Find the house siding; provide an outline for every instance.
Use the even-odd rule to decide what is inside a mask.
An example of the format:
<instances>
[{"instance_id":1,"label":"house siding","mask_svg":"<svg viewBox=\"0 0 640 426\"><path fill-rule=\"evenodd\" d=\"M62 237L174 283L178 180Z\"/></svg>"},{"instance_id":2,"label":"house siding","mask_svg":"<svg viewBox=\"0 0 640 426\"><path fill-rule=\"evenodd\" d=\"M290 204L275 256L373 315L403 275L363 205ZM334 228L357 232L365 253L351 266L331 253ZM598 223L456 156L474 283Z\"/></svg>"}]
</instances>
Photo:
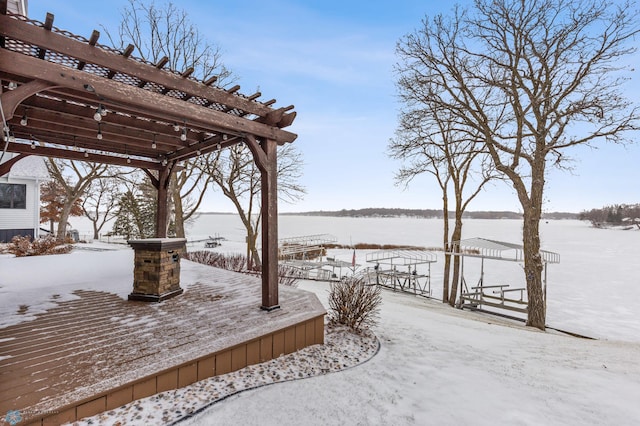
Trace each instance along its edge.
<instances>
[{"instance_id":1,"label":"house siding","mask_svg":"<svg viewBox=\"0 0 640 426\"><path fill-rule=\"evenodd\" d=\"M26 208L22 209L4 208L0 208L0 243L4 242L8 242L16 235L28 235L32 237L38 237L39 225L39 187L38 180L10 178L0 178L0 183L18 184L22 184L26 185Z\"/></svg>"}]
</instances>

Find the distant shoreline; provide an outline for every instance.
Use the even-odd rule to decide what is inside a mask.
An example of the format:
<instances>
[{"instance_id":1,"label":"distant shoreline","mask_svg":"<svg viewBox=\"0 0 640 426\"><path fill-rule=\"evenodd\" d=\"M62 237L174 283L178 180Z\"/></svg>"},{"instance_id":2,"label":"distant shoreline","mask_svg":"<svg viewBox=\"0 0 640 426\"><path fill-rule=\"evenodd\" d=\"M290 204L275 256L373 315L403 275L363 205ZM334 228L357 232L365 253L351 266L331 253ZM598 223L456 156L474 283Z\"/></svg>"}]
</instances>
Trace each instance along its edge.
<instances>
[{"instance_id":1,"label":"distant shoreline","mask_svg":"<svg viewBox=\"0 0 640 426\"><path fill-rule=\"evenodd\" d=\"M429 209L401 209L379 208L368 208L366 209L356 209L333 211L314 211L304 212L278 213L282 216L306 216L329 217L377 218L413 218L442 219L443 215L441 210ZM507 211L470 211L464 213L463 219L523 219L522 213ZM542 218L546 220L561 219L579 220L579 214L568 212L551 212L549 213L543 213ZM232 212L200 212L201 215L211 215L236 214ZM450 212L450 218L454 217L453 212Z\"/></svg>"}]
</instances>

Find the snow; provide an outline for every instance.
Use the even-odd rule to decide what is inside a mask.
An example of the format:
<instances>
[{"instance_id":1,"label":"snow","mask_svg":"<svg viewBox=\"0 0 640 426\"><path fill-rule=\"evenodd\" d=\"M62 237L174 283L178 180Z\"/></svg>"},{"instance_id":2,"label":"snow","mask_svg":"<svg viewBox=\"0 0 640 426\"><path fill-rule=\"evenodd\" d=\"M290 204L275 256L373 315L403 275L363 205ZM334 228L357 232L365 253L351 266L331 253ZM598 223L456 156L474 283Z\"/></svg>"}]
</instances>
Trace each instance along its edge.
<instances>
[{"instance_id":1,"label":"snow","mask_svg":"<svg viewBox=\"0 0 640 426\"><path fill-rule=\"evenodd\" d=\"M640 392L640 345L633 343L583 339L528 329L518 325L505 325L495 318L450 309L430 301L385 291L381 321L375 332L381 342L380 352L367 363L347 371L245 392L214 405L184 425L233 424L292 424L303 418L305 424L317 425L372 424L432 424L445 425L474 424L478 425L509 424L531 425L604 424L628 425L637 424L640 414L637 398ZM321 294L326 291L326 284L306 283L302 286Z\"/></svg>"},{"instance_id":2,"label":"snow","mask_svg":"<svg viewBox=\"0 0 640 426\"><path fill-rule=\"evenodd\" d=\"M131 293L133 278L133 251L129 249L98 251L75 250L67 255L36 256L16 258L6 255L0 256L0 328L33 319L36 315L56 306L58 302L79 298L71 293L79 289L112 292L124 299ZM121 269L113 266L123 264L131 265L131 268ZM21 306L27 307L25 312L20 311ZM70 256L64 259L60 256Z\"/></svg>"},{"instance_id":3,"label":"snow","mask_svg":"<svg viewBox=\"0 0 640 426\"><path fill-rule=\"evenodd\" d=\"M549 320L565 329L593 336L598 340L578 338L552 331L542 332L511 321L477 313L452 309L436 301L384 290L380 321L374 330L381 347L375 356L355 345L342 347L349 353L363 354L356 363L370 360L339 372L318 371L313 378L290 381L291 377L309 372L309 364L300 360L315 356L305 352L261 366L260 374L250 368L204 383L131 404L118 417L107 419L104 424L164 424L203 407L208 407L182 425L236 424L280 425L285 424L334 425L354 424L407 425L433 424L598 425L604 424L635 425L640 417L640 332L636 306L638 266L637 249L638 231L590 230L591 238L582 238L583 231L570 222L564 233L543 230L546 249L561 253L561 264L550 269ZM65 256L73 260L71 268L57 256L18 259L0 255L0 327L26 320L68 298L75 289L107 290L123 298L131 291L131 271L121 271L122 279L113 280L113 264L132 263L131 249L108 251L75 251ZM299 287L316 293L325 306L329 284L304 280ZM347 338L338 335L325 354L317 354L317 360L330 358ZM350 250L328 253L350 261ZM514 238L475 233L479 236L517 242ZM267 386L269 376L289 381ZM164 412L181 413L163 420ZM194 275L185 268L188 280L198 279ZM21 304L29 307L23 314L18 314ZM152 419L142 416L138 411L152 414ZM365 257L358 251L358 262ZM515 273L522 273L514 263ZM434 273L433 284L439 283Z\"/></svg>"}]
</instances>

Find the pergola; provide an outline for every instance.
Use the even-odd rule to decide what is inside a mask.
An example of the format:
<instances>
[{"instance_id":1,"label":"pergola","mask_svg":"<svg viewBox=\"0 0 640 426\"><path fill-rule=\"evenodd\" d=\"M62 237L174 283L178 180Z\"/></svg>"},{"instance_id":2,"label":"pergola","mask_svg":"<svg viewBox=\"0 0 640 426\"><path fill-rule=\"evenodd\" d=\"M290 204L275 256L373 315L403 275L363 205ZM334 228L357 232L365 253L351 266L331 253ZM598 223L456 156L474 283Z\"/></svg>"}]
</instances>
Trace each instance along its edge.
<instances>
[{"instance_id":1,"label":"pergola","mask_svg":"<svg viewBox=\"0 0 640 426\"><path fill-rule=\"evenodd\" d=\"M262 229L262 309L278 308L277 245L277 146L295 141L297 135L282 129L291 125L296 115L292 106L274 108L275 100L259 101L260 92L247 96L240 94L238 85L225 90L216 86L216 77L201 82L192 77L193 68L178 72L164 68L169 59L164 58L154 64L134 58L132 44L120 51L97 43L101 33L94 30L88 39L54 27L52 13L42 23L7 11L7 0L0 0L0 98L3 116L2 149L19 155L0 165L0 176L7 174L15 162L30 155L85 161L139 168L146 172L158 192L156 238L166 238L168 214L167 192L171 174L182 161L244 142L250 150L261 173Z\"/></svg>"}]
</instances>

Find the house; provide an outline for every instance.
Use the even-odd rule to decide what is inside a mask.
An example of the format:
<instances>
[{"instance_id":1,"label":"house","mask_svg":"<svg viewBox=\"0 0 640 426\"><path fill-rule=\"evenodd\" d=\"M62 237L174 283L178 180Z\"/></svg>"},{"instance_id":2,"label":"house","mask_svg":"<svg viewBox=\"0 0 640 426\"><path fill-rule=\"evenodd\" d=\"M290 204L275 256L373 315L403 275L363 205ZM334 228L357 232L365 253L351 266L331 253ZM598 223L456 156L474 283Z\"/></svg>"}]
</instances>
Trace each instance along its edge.
<instances>
[{"instance_id":1,"label":"house","mask_svg":"<svg viewBox=\"0 0 640 426\"><path fill-rule=\"evenodd\" d=\"M39 236L40 210L40 183L49 177L43 157L29 156L15 163L8 173L0 177L0 243L9 242L15 235L30 236L35 239ZM0 151L0 165L18 155L6 152L3 157Z\"/></svg>"},{"instance_id":2,"label":"house","mask_svg":"<svg viewBox=\"0 0 640 426\"><path fill-rule=\"evenodd\" d=\"M28 0L8 0L7 4L7 8L9 12L15 13L19 13L25 16L27 16L28 3Z\"/></svg>"}]
</instances>

